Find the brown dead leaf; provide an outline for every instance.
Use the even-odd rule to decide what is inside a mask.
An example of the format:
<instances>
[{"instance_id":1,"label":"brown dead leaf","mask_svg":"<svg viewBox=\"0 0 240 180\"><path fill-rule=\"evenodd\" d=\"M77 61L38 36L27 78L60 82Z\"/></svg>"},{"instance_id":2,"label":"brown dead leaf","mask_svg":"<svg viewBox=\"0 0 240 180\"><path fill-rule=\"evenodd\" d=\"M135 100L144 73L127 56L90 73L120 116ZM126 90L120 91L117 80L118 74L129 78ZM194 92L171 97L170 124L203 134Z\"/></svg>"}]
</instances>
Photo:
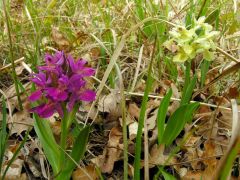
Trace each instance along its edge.
<instances>
[{"instance_id":1,"label":"brown dead leaf","mask_svg":"<svg viewBox=\"0 0 240 180\"><path fill-rule=\"evenodd\" d=\"M23 165L23 163L24 161L18 158L16 158L10 166L6 174L5 179L9 180L13 180L18 179L20 178ZM7 151L5 154L7 159L9 160L13 157L14 153L14 151L8 150ZM2 170L1 172L3 173L5 169L6 169L8 164L7 160L3 165ZM1 173L0 177L2 175ZM14 148L16 147L15 145Z\"/></svg>"},{"instance_id":2,"label":"brown dead leaf","mask_svg":"<svg viewBox=\"0 0 240 180\"><path fill-rule=\"evenodd\" d=\"M61 132L61 121L55 121L49 125L51 125L51 128L54 135L59 136L60 136Z\"/></svg>"},{"instance_id":3,"label":"brown dead leaf","mask_svg":"<svg viewBox=\"0 0 240 180\"><path fill-rule=\"evenodd\" d=\"M4 91L6 95L9 99L9 101L11 108L12 112L15 109L20 110L18 103L18 100L16 94L15 86L13 85L12 84L9 88ZM25 93L24 93L20 95L20 97L23 103L23 107L26 107L27 109L28 102L27 98L27 94ZM29 81L28 83L27 83L23 85L24 89L28 90L30 88L31 84Z\"/></svg>"},{"instance_id":4,"label":"brown dead leaf","mask_svg":"<svg viewBox=\"0 0 240 180\"><path fill-rule=\"evenodd\" d=\"M199 157L198 152L196 148L189 148L191 147L187 148L187 151L184 156L185 157L185 161L190 161L191 166L194 170L198 170L201 169L201 163L198 161L191 161L191 160L200 158Z\"/></svg>"},{"instance_id":5,"label":"brown dead leaf","mask_svg":"<svg viewBox=\"0 0 240 180\"><path fill-rule=\"evenodd\" d=\"M98 106L98 110L101 112L107 112L113 114L118 117L121 116L121 110L120 105L121 99L120 95L116 92L113 92L108 95L104 95L99 101Z\"/></svg>"},{"instance_id":6,"label":"brown dead leaf","mask_svg":"<svg viewBox=\"0 0 240 180\"><path fill-rule=\"evenodd\" d=\"M110 174L112 172L114 165L115 162L118 161L122 152L120 142L121 144L122 138L122 132L117 127L113 127L115 128L112 128L109 134L109 140L106 148L104 149L103 154L104 155L101 155L96 158L92 159L92 162L96 164L100 168L103 173L108 173Z\"/></svg>"},{"instance_id":7,"label":"brown dead leaf","mask_svg":"<svg viewBox=\"0 0 240 180\"><path fill-rule=\"evenodd\" d=\"M136 103L130 103L128 107L128 111L131 117L132 116L134 119L135 117L137 121L139 118L140 110L138 106L137 107Z\"/></svg>"},{"instance_id":8,"label":"brown dead leaf","mask_svg":"<svg viewBox=\"0 0 240 180\"><path fill-rule=\"evenodd\" d=\"M214 157L216 154L216 145L211 141L206 141L204 145L205 149L204 154L203 152L202 158L208 158L210 159L208 159L203 161L203 162L206 166L206 167L202 175L203 175L203 179L211 180L211 179L213 175L213 173L216 169L217 165L219 161ZM208 157L212 157L210 158Z\"/></svg>"},{"instance_id":9,"label":"brown dead leaf","mask_svg":"<svg viewBox=\"0 0 240 180\"><path fill-rule=\"evenodd\" d=\"M149 146L151 146L156 143L156 142L158 135L158 131L157 126L152 130L150 131L149 136Z\"/></svg>"},{"instance_id":10,"label":"brown dead leaf","mask_svg":"<svg viewBox=\"0 0 240 180\"><path fill-rule=\"evenodd\" d=\"M187 171L187 174L186 172L185 176L182 177L182 180L201 180L202 178L202 173L198 171L197 172L193 171Z\"/></svg>"},{"instance_id":11,"label":"brown dead leaf","mask_svg":"<svg viewBox=\"0 0 240 180\"><path fill-rule=\"evenodd\" d=\"M147 119L146 120L148 130L152 130L156 127L156 123L157 119L158 109L154 109L156 110L153 112L151 117Z\"/></svg>"},{"instance_id":12,"label":"brown dead leaf","mask_svg":"<svg viewBox=\"0 0 240 180\"><path fill-rule=\"evenodd\" d=\"M164 165L164 164L169 157L169 156L164 154L164 149L165 149L164 145L159 145L155 144L150 151L149 163L149 167L151 168L157 165ZM173 157L167 162L166 166L168 164L176 163L176 158L174 157Z\"/></svg>"},{"instance_id":13,"label":"brown dead leaf","mask_svg":"<svg viewBox=\"0 0 240 180\"><path fill-rule=\"evenodd\" d=\"M22 73L25 68L22 66L17 66L15 69L16 73L18 76L22 74Z\"/></svg>"},{"instance_id":14,"label":"brown dead leaf","mask_svg":"<svg viewBox=\"0 0 240 180\"><path fill-rule=\"evenodd\" d=\"M28 129L33 127L33 120L30 116L29 112L24 110L25 111L19 111L14 114L11 120L9 116L8 119L8 128L11 129L10 135L15 134L13 133L17 133L18 135L22 132L28 130ZM13 124L12 122L13 120Z\"/></svg>"},{"instance_id":15,"label":"brown dead leaf","mask_svg":"<svg viewBox=\"0 0 240 180\"><path fill-rule=\"evenodd\" d=\"M131 140L135 139L137 134L138 128L138 123L136 122L132 122L134 123L129 124L129 139Z\"/></svg>"},{"instance_id":16,"label":"brown dead leaf","mask_svg":"<svg viewBox=\"0 0 240 180\"><path fill-rule=\"evenodd\" d=\"M126 119L126 125L130 125L130 124L135 122L135 121L129 114L128 112ZM122 125L123 121L122 123L122 118L119 118L120 123L121 127Z\"/></svg>"},{"instance_id":17,"label":"brown dead leaf","mask_svg":"<svg viewBox=\"0 0 240 180\"><path fill-rule=\"evenodd\" d=\"M90 51L90 53L92 60L98 60L100 55L101 55L101 49L98 47L94 47L96 48L92 48Z\"/></svg>"},{"instance_id":18,"label":"brown dead leaf","mask_svg":"<svg viewBox=\"0 0 240 180\"><path fill-rule=\"evenodd\" d=\"M89 165L83 168L79 168L74 171L72 175L72 179L75 180L95 180L99 179L98 176L97 172L95 168L95 166L91 165Z\"/></svg>"},{"instance_id":19,"label":"brown dead leaf","mask_svg":"<svg viewBox=\"0 0 240 180\"><path fill-rule=\"evenodd\" d=\"M231 99L236 99L240 96L239 95L238 87L234 86L232 87L230 87L228 91L228 97Z\"/></svg>"},{"instance_id":20,"label":"brown dead leaf","mask_svg":"<svg viewBox=\"0 0 240 180\"><path fill-rule=\"evenodd\" d=\"M59 28L55 27L52 27L52 38L53 40L56 44L60 50L67 50L69 48L70 44L70 43L66 37L60 32Z\"/></svg>"},{"instance_id":21,"label":"brown dead leaf","mask_svg":"<svg viewBox=\"0 0 240 180\"><path fill-rule=\"evenodd\" d=\"M35 178L39 178L41 176L40 167L34 160L31 156L27 156L25 159L25 162L28 166L30 170Z\"/></svg>"},{"instance_id":22,"label":"brown dead leaf","mask_svg":"<svg viewBox=\"0 0 240 180\"><path fill-rule=\"evenodd\" d=\"M98 104L98 110L101 112L105 112L106 117L103 119L104 127L105 129L109 130L119 125L119 118L121 117L122 113L120 103L121 99L120 94L115 91L114 91L108 95L103 96L100 100Z\"/></svg>"}]
</instances>

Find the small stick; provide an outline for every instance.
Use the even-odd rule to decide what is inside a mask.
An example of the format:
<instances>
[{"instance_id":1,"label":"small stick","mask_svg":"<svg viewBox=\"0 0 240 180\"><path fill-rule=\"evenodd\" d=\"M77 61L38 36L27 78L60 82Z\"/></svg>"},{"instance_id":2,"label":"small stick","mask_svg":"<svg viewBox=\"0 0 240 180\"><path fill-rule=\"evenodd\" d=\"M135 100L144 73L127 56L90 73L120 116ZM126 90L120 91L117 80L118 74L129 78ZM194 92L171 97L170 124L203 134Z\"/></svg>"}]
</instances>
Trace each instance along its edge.
<instances>
[{"instance_id":1,"label":"small stick","mask_svg":"<svg viewBox=\"0 0 240 180\"><path fill-rule=\"evenodd\" d=\"M233 56L222 49L218 47L215 49L218 51L229 58L230 59L237 63L239 63L240 61Z\"/></svg>"},{"instance_id":2,"label":"small stick","mask_svg":"<svg viewBox=\"0 0 240 180\"><path fill-rule=\"evenodd\" d=\"M227 107L221 106L219 106L212 104L201 102L200 103L199 101L200 105L211 107L216 108L222 109L230 111L232 111L232 109ZM127 92L125 90L126 95L135 96L142 96L143 98L143 93ZM149 95L150 98L161 99L165 98L163 96ZM176 101L181 101L181 99L177 98L171 98L171 100ZM190 103L199 102L198 101L190 101ZM240 112L239 110L238 112Z\"/></svg>"},{"instance_id":3,"label":"small stick","mask_svg":"<svg viewBox=\"0 0 240 180\"><path fill-rule=\"evenodd\" d=\"M0 68L0 72L5 70L11 67L12 65L13 64L8 64ZM14 61L14 64L17 64L22 62L25 58L23 57L20 58Z\"/></svg>"}]
</instances>

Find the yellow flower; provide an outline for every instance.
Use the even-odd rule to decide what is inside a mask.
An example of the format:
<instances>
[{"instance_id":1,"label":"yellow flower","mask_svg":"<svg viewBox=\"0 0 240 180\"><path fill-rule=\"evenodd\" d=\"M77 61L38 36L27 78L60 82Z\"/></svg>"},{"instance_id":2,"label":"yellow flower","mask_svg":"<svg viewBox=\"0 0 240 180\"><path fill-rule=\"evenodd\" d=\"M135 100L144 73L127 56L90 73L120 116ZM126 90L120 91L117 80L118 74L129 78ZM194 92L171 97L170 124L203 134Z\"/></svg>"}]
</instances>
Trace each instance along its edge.
<instances>
[{"instance_id":1,"label":"yellow flower","mask_svg":"<svg viewBox=\"0 0 240 180\"><path fill-rule=\"evenodd\" d=\"M193 59L197 56L196 55L201 53L203 56L203 58L210 61L214 59L214 52L216 48L216 46L214 42L214 39L219 35L219 31L212 31L213 27L209 24L205 22L205 16L201 17L197 20L195 18L193 26L191 29L188 29L184 26L179 26L172 29L169 33L172 38L164 43L163 45L168 49L175 53L176 50L176 54L173 58L173 62L182 62ZM172 48L174 44L176 46L174 51L172 51Z\"/></svg>"}]
</instances>

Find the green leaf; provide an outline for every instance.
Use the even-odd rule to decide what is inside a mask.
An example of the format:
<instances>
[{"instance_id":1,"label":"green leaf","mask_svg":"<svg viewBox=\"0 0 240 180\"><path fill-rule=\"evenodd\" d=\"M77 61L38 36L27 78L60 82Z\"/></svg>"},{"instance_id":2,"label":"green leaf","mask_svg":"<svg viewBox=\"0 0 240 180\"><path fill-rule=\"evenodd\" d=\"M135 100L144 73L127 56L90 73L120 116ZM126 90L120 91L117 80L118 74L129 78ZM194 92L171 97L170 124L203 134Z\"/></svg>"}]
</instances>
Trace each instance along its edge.
<instances>
[{"instance_id":1,"label":"green leaf","mask_svg":"<svg viewBox=\"0 0 240 180\"><path fill-rule=\"evenodd\" d=\"M201 64L201 87L203 87L205 82L207 72L208 72L210 64L210 61L204 60L203 61Z\"/></svg>"},{"instance_id":2,"label":"green leaf","mask_svg":"<svg viewBox=\"0 0 240 180\"><path fill-rule=\"evenodd\" d=\"M68 158L64 169L63 170L57 177L57 179L66 178L64 179L72 177L71 176L72 172L76 166L75 162L77 163L79 162L82 157L83 159L84 154L86 150L86 146L87 146L90 129L90 126L87 126L81 130L78 136L75 141L71 154L70 153L71 158Z\"/></svg>"},{"instance_id":3,"label":"green leaf","mask_svg":"<svg viewBox=\"0 0 240 180\"><path fill-rule=\"evenodd\" d=\"M178 76L178 72L176 64L166 56L164 58L163 56L164 62L166 65L167 70L169 71L169 75L171 79L172 79L176 82Z\"/></svg>"},{"instance_id":4,"label":"green leaf","mask_svg":"<svg viewBox=\"0 0 240 180\"><path fill-rule=\"evenodd\" d=\"M211 4L211 0L204 0L201 6L198 16L198 18L202 16L206 16L207 11Z\"/></svg>"},{"instance_id":5,"label":"green leaf","mask_svg":"<svg viewBox=\"0 0 240 180\"><path fill-rule=\"evenodd\" d=\"M188 122L192 120L193 114L197 108L198 108L199 104L198 102L190 104L180 106L173 114L169 119L163 135L163 143L167 145L167 146L171 144L174 140L180 133L183 129L187 121Z\"/></svg>"},{"instance_id":6,"label":"green leaf","mask_svg":"<svg viewBox=\"0 0 240 180\"><path fill-rule=\"evenodd\" d=\"M216 21L219 16L220 11L218 7L217 9L216 9L209 14L206 19L205 22L211 24L215 21Z\"/></svg>"},{"instance_id":7,"label":"green leaf","mask_svg":"<svg viewBox=\"0 0 240 180\"><path fill-rule=\"evenodd\" d=\"M0 147L0 174L1 174L3 159L6 147L6 143L8 138L8 134L6 130L7 126L6 127L7 123L7 118L6 103L4 97L2 100L2 120L0 132L0 140L1 138Z\"/></svg>"},{"instance_id":8,"label":"green leaf","mask_svg":"<svg viewBox=\"0 0 240 180\"><path fill-rule=\"evenodd\" d=\"M24 145L28 138L29 132L31 130L28 130L24 137L23 141L21 142L17 149L14 153L13 156L8 163L8 164L1 178L4 179L5 179L6 174L11 164L13 163L21 149Z\"/></svg>"},{"instance_id":9,"label":"green leaf","mask_svg":"<svg viewBox=\"0 0 240 180\"><path fill-rule=\"evenodd\" d=\"M34 128L41 143L44 150L45 155L46 155L48 160L52 167L54 174L57 174L60 170L59 164L60 150L58 149L58 145L55 140L51 129L48 121L41 119L36 115L34 113Z\"/></svg>"},{"instance_id":10,"label":"green leaf","mask_svg":"<svg viewBox=\"0 0 240 180\"><path fill-rule=\"evenodd\" d=\"M158 110L157 119L158 135L158 144L161 144L163 136L164 131L164 127L166 115L167 113L168 107L170 103L170 99L172 95L172 89L170 89L161 102L161 103Z\"/></svg>"},{"instance_id":11,"label":"green leaf","mask_svg":"<svg viewBox=\"0 0 240 180\"><path fill-rule=\"evenodd\" d=\"M161 169L161 172L165 180L176 180L176 178L172 175L166 172L165 170Z\"/></svg>"},{"instance_id":12,"label":"green leaf","mask_svg":"<svg viewBox=\"0 0 240 180\"><path fill-rule=\"evenodd\" d=\"M135 0L136 8L136 12L135 10L136 15L141 21L145 19L146 18L145 14L146 8L143 6L147 5L145 3L145 1L141 0ZM152 34L152 24L154 23L150 22L146 22L145 24L144 22L143 31L149 38Z\"/></svg>"},{"instance_id":13,"label":"green leaf","mask_svg":"<svg viewBox=\"0 0 240 180\"><path fill-rule=\"evenodd\" d=\"M197 78L196 73L193 78L188 85L184 93L183 94L182 99L180 104L181 106L187 104L188 104L191 99L193 91L197 81Z\"/></svg>"},{"instance_id":14,"label":"green leaf","mask_svg":"<svg viewBox=\"0 0 240 180\"><path fill-rule=\"evenodd\" d=\"M188 28L192 27L193 23L192 24L193 20L193 19L195 8L196 5L195 5L193 0L190 0L190 7L188 11L185 19L185 23L186 27L190 27Z\"/></svg>"}]
</instances>

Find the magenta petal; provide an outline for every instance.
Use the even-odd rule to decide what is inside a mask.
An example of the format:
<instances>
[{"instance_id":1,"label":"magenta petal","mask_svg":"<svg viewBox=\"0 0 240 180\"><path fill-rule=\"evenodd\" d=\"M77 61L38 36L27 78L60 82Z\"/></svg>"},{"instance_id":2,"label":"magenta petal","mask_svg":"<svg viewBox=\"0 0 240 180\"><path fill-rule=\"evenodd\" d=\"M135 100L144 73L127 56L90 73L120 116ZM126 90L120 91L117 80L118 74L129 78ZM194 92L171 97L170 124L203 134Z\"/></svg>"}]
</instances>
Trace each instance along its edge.
<instances>
[{"instance_id":1,"label":"magenta petal","mask_svg":"<svg viewBox=\"0 0 240 180\"><path fill-rule=\"evenodd\" d=\"M78 59L76 63L77 67L79 68L83 68L86 63L87 65L87 61L83 59Z\"/></svg>"},{"instance_id":2,"label":"magenta petal","mask_svg":"<svg viewBox=\"0 0 240 180\"><path fill-rule=\"evenodd\" d=\"M67 99L68 95L68 93L64 91L60 91L57 96L57 100L61 101L65 101Z\"/></svg>"},{"instance_id":3,"label":"magenta petal","mask_svg":"<svg viewBox=\"0 0 240 180\"><path fill-rule=\"evenodd\" d=\"M62 104L57 103L55 106L55 108L58 113L62 118L64 115L61 105Z\"/></svg>"},{"instance_id":4,"label":"magenta petal","mask_svg":"<svg viewBox=\"0 0 240 180\"><path fill-rule=\"evenodd\" d=\"M37 100L40 99L41 95L42 95L42 91L40 90L38 90L34 92L29 96L29 101L31 101L32 102Z\"/></svg>"},{"instance_id":5,"label":"magenta petal","mask_svg":"<svg viewBox=\"0 0 240 180\"><path fill-rule=\"evenodd\" d=\"M43 104L41 105L34 108L33 107L31 111L36 113L42 118L46 118L51 117L54 113L54 108L53 104Z\"/></svg>"},{"instance_id":6,"label":"magenta petal","mask_svg":"<svg viewBox=\"0 0 240 180\"><path fill-rule=\"evenodd\" d=\"M34 107L30 109L30 112L34 112L38 114L40 113L38 112L41 112L45 105L46 104L41 104L41 105Z\"/></svg>"},{"instance_id":7,"label":"magenta petal","mask_svg":"<svg viewBox=\"0 0 240 180\"><path fill-rule=\"evenodd\" d=\"M38 108L37 112L40 117L42 118L46 118L51 117L54 113L55 109L53 104L45 104L42 108Z\"/></svg>"},{"instance_id":8,"label":"magenta petal","mask_svg":"<svg viewBox=\"0 0 240 180\"><path fill-rule=\"evenodd\" d=\"M51 55L47 53L46 55L45 53L45 58L46 64L50 64L48 63L52 64L54 60L54 57Z\"/></svg>"},{"instance_id":9,"label":"magenta petal","mask_svg":"<svg viewBox=\"0 0 240 180\"><path fill-rule=\"evenodd\" d=\"M68 59L68 62L70 67L73 72L75 72L76 68L74 60L72 56L70 54L67 59Z\"/></svg>"},{"instance_id":10,"label":"magenta petal","mask_svg":"<svg viewBox=\"0 0 240 180\"><path fill-rule=\"evenodd\" d=\"M47 95L48 95L54 99L54 100L58 101L62 101L66 100L68 95L67 92L63 91L60 90L60 89L49 87L51 88L47 88L46 91Z\"/></svg>"},{"instance_id":11,"label":"magenta petal","mask_svg":"<svg viewBox=\"0 0 240 180\"><path fill-rule=\"evenodd\" d=\"M94 91L90 90L85 90L87 91L84 91L80 94L79 99L85 101L94 101L96 97L96 93Z\"/></svg>"},{"instance_id":12,"label":"magenta petal","mask_svg":"<svg viewBox=\"0 0 240 180\"><path fill-rule=\"evenodd\" d=\"M58 51L57 53L56 51L55 57L57 58L55 64L60 66L61 65L63 64L65 59L64 56L64 52L62 51Z\"/></svg>"},{"instance_id":13,"label":"magenta petal","mask_svg":"<svg viewBox=\"0 0 240 180\"><path fill-rule=\"evenodd\" d=\"M91 76L95 74L95 70L93 68L89 68L85 67L82 71L82 75L83 77L86 76Z\"/></svg>"},{"instance_id":14,"label":"magenta petal","mask_svg":"<svg viewBox=\"0 0 240 180\"><path fill-rule=\"evenodd\" d=\"M76 95L75 96L74 94L70 96L70 99L67 105L67 109L69 112L72 111L74 105L77 100L78 99Z\"/></svg>"}]
</instances>

